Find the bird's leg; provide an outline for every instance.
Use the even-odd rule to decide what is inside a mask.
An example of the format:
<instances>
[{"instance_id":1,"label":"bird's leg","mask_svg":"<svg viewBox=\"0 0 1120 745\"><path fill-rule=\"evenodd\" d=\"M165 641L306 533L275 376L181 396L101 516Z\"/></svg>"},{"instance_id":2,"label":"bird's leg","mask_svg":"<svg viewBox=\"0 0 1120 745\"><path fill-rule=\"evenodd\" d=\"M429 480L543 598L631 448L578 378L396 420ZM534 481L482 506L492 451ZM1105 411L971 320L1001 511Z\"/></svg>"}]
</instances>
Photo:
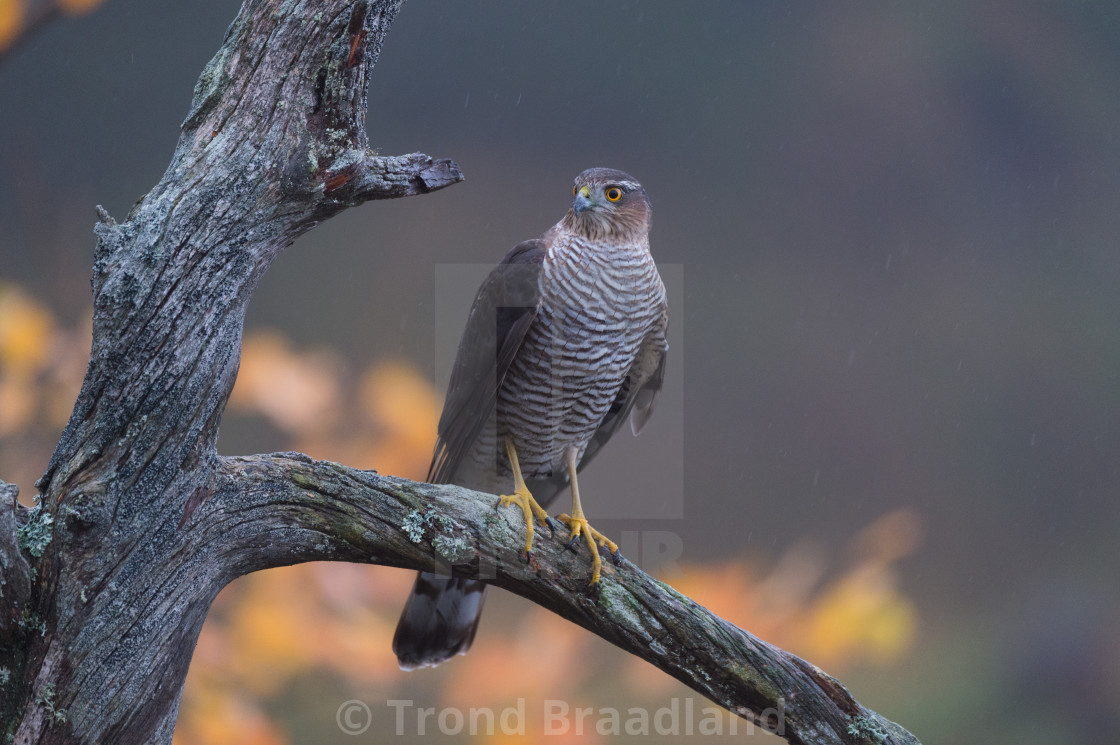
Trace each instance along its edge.
<instances>
[{"instance_id":1,"label":"bird's leg","mask_svg":"<svg viewBox=\"0 0 1120 745\"><path fill-rule=\"evenodd\" d=\"M560 514L557 519L566 524L571 532L571 538L568 544L568 548L574 548L582 534L586 534L592 557L592 574L591 583L592 589L597 589L600 578L602 564L598 549L599 544L609 550L616 565L621 562L621 555L616 544L597 530L591 527L584 515L580 500L577 477L576 448L571 446L565 450L565 458L568 468L572 498L572 515Z\"/></svg>"},{"instance_id":2,"label":"bird's leg","mask_svg":"<svg viewBox=\"0 0 1120 745\"><path fill-rule=\"evenodd\" d=\"M506 452L514 477L514 493L509 495L500 495L497 507L502 507L511 504L517 504L522 508L527 526L524 554L525 561L529 561L534 533L534 516L553 533L553 522L546 512L537 502L528 489L523 478L516 452L512 439L506 438L505 443Z\"/></svg>"}]
</instances>

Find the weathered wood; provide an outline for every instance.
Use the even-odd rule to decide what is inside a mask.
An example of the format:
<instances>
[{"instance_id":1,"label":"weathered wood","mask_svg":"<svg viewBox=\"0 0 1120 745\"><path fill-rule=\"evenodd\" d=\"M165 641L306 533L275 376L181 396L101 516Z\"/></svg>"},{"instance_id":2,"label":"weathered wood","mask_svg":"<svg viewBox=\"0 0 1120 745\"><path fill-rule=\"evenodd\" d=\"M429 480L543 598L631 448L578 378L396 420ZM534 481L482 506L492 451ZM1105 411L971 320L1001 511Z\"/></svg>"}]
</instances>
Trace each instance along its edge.
<instances>
[{"instance_id":1,"label":"weathered wood","mask_svg":"<svg viewBox=\"0 0 1120 745\"><path fill-rule=\"evenodd\" d=\"M787 740L806 743L917 742L904 731L858 705L841 685L815 668L736 629L628 564L608 570L598 599L585 597L586 563L542 539L531 566L517 562L518 527L484 495L382 477L293 454L221 459L215 449L218 425L237 372L245 308L262 274L281 250L321 220L363 201L427 193L463 179L455 163L418 154L381 158L368 149L364 121L367 80L401 0L247 0L200 79L168 171L119 225L100 208L93 276L94 332L90 365L71 417L39 485L41 507L15 515L13 490L0 482L0 679L0 735L15 743L170 743L190 656L212 598L232 579L257 569L324 558L430 569L438 557L457 573L482 577L551 609L649 661L750 720L781 708Z\"/></svg>"},{"instance_id":2,"label":"weathered wood","mask_svg":"<svg viewBox=\"0 0 1120 745\"><path fill-rule=\"evenodd\" d=\"M426 569L482 579L524 597L644 659L719 704L794 743L918 743L910 733L856 702L843 685L811 664L765 642L722 619L624 559L618 567L606 561L597 598L586 594L591 571L585 554L565 549L567 535L538 536L529 565L518 553L525 535L521 511L496 509L496 497L449 486L423 484L311 459L296 452L269 455L221 459L212 496L193 519L193 525L210 533L210 550L224 557L229 580L250 571L302 561L337 560Z\"/></svg>"},{"instance_id":3,"label":"weathered wood","mask_svg":"<svg viewBox=\"0 0 1120 745\"><path fill-rule=\"evenodd\" d=\"M19 637L23 608L30 594L30 569L20 549L16 517L18 490L16 486L0 480L0 649L12 649L11 645ZM7 655L0 653L0 669L9 669ZM4 696L3 673L0 673L0 697ZM29 550L35 547L28 545Z\"/></svg>"},{"instance_id":4,"label":"weathered wood","mask_svg":"<svg viewBox=\"0 0 1120 745\"><path fill-rule=\"evenodd\" d=\"M159 182L119 225L100 209L94 267L94 339L89 369L70 420L40 482L43 507L31 515L32 527L54 537L32 562L36 575L23 616L25 656L13 675L23 683L18 701L4 709L4 732L19 742L169 742L190 653L210 602L222 584L184 577L180 565L201 548L179 524L189 505L199 502L215 469L218 424L236 375L245 307L260 278L278 252L323 219L366 200L426 193L462 179L456 165L420 154L381 158L368 149L364 123L368 79L400 0L248 0L230 27L225 42L203 71L170 165Z\"/></svg>"}]
</instances>

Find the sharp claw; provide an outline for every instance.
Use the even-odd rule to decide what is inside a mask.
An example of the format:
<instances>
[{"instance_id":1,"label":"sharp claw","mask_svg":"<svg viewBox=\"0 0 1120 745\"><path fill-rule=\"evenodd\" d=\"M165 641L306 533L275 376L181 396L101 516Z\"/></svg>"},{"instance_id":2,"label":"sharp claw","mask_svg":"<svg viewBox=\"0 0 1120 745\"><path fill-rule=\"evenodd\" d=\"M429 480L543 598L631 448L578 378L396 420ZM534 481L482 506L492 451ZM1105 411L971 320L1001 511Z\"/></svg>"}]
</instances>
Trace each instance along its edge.
<instances>
[{"instance_id":1,"label":"sharp claw","mask_svg":"<svg viewBox=\"0 0 1120 745\"><path fill-rule=\"evenodd\" d=\"M616 549L611 555L613 563L617 566L621 566L623 557L622 556L619 549Z\"/></svg>"},{"instance_id":2,"label":"sharp claw","mask_svg":"<svg viewBox=\"0 0 1120 745\"><path fill-rule=\"evenodd\" d=\"M566 545L566 548L575 551L580 539L580 534L575 534Z\"/></svg>"},{"instance_id":3,"label":"sharp claw","mask_svg":"<svg viewBox=\"0 0 1120 745\"><path fill-rule=\"evenodd\" d=\"M531 550L527 551L523 549L519 555L524 564L529 564L531 560Z\"/></svg>"},{"instance_id":4,"label":"sharp claw","mask_svg":"<svg viewBox=\"0 0 1120 745\"><path fill-rule=\"evenodd\" d=\"M548 528L550 532L550 538L554 537L556 531L560 526L559 522L550 516L545 519L545 524Z\"/></svg>"},{"instance_id":5,"label":"sharp claw","mask_svg":"<svg viewBox=\"0 0 1120 745\"><path fill-rule=\"evenodd\" d=\"M586 596L594 601L598 601L600 597L601 583L599 582L595 582L590 584L586 591Z\"/></svg>"}]
</instances>

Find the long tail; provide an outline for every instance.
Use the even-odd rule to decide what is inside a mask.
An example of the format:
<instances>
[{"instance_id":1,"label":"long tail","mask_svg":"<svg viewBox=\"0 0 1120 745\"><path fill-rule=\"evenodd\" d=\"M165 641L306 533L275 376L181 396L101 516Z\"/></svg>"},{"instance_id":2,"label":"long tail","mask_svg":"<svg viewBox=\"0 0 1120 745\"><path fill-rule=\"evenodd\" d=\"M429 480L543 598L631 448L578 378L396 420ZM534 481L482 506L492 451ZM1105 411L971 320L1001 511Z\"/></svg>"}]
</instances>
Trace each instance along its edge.
<instances>
[{"instance_id":1,"label":"long tail","mask_svg":"<svg viewBox=\"0 0 1120 745\"><path fill-rule=\"evenodd\" d=\"M473 641L480 620L487 584L475 580L441 576L426 572L419 572L414 587L406 602L393 639L393 650L403 671L437 665L458 654L465 654Z\"/></svg>"}]
</instances>

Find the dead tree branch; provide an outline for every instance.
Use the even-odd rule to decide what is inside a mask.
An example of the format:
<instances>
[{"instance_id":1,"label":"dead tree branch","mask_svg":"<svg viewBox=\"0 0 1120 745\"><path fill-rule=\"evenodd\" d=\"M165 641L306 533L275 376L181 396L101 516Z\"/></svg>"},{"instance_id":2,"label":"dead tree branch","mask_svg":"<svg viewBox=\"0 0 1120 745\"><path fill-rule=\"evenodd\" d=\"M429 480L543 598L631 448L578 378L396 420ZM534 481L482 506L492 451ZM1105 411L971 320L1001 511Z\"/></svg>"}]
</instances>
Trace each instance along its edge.
<instances>
[{"instance_id":1,"label":"dead tree branch","mask_svg":"<svg viewBox=\"0 0 1120 745\"><path fill-rule=\"evenodd\" d=\"M744 717L757 720L765 709L783 709L786 739L795 743L916 743L907 732L857 704L839 683L809 664L754 638L629 565L607 569L598 600L584 595L586 567L556 542L540 540L532 566L517 560L518 527L484 495L388 478L293 454L222 459L215 451L218 425L237 373L245 308L262 275L279 252L320 221L363 201L428 193L462 180L455 163L418 154L382 158L369 150L364 125L367 82L401 0L247 0L200 79L172 161L161 180L119 225L101 209L93 271L94 333L90 364L75 409L40 482L40 507L17 516L13 488L0 482L0 733L14 743L170 743L188 663L211 600L227 582L258 569L313 560L339 560L428 569L437 561L456 574L481 577L552 610L650 662Z\"/></svg>"},{"instance_id":2,"label":"dead tree branch","mask_svg":"<svg viewBox=\"0 0 1120 745\"><path fill-rule=\"evenodd\" d=\"M769 644L732 625L624 560L621 566L603 565L602 591L596 600L586 596L589 569L585 557L564 549L564 540L539 539L529 565L518 557L525 527L519 511L495 510L495 497L448 486L432 486L313 460L297 452L222 459L213 497L198 513L194 523L211 534L210 551L226 558L221 563L231 579L250 571L303 561L339 560L442 571L461 576L481 578L524 597L644 659L715 702L764 727L775 728L781 711L781 735L792 743L865 743L918 743L908 732L860 705L840 683L811 664Z\"/></svg>"}]
</instances>

